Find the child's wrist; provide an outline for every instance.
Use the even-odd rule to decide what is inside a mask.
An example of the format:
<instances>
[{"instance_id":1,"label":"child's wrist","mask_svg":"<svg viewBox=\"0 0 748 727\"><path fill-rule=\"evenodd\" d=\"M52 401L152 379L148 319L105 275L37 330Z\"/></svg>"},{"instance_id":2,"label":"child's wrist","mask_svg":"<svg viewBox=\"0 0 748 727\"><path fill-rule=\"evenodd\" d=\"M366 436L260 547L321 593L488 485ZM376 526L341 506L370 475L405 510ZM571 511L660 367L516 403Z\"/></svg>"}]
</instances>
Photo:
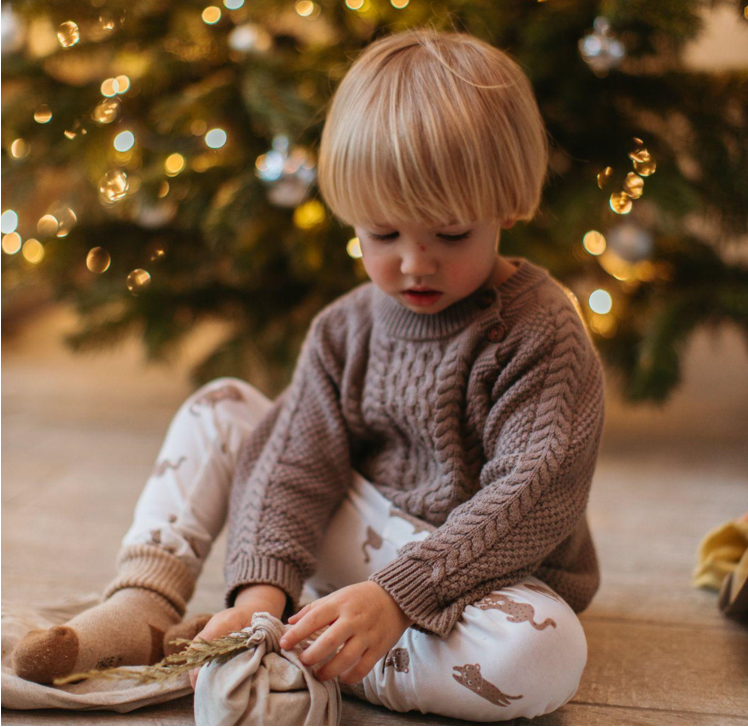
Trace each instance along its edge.
<instances>
[{"instance_id":1,"label":"child's wrist","mask_svg":"<svg viewBox=\"0 0 748 727\"><path fill-rule=\"evenodd\" d=\"M286 607L287 595L283 590L271 584L251 584L242 588L238 593L233 604L238 607L249 606L256 610L258 598L268 603L272 612L280 617Z\"/></svg>"}]
</instances>

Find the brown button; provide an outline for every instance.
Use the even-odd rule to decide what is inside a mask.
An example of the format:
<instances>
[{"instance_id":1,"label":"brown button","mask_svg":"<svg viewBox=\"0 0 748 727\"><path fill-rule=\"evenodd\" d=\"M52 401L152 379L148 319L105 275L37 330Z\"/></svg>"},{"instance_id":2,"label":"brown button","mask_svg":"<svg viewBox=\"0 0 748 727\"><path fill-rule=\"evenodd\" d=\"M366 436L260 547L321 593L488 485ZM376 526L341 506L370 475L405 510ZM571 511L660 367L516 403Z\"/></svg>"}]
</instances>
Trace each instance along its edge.
<instances>
[{"instance_id":1,"label":"brown button","mask_svg":"<svg viewBox=\"0 0 748 727\"><path fill-rule=\"evenodd\" d=\"M489 290L485 290L480 293L476 299L476 303L480 308L485 309L494 303L495 295L493 291Z\"/></svg>"},{"instance_id":2,"label":"brown button","mask_svg":"<svg viewBox=\"0 0 748 727\"><path fill-rule=\"evenodd\" d=\"M493 342L498 342L502 341L505 335L505 331L503 327L498 325L490 328L487 334L489 339Z\"/></svg>"}]
</instances>

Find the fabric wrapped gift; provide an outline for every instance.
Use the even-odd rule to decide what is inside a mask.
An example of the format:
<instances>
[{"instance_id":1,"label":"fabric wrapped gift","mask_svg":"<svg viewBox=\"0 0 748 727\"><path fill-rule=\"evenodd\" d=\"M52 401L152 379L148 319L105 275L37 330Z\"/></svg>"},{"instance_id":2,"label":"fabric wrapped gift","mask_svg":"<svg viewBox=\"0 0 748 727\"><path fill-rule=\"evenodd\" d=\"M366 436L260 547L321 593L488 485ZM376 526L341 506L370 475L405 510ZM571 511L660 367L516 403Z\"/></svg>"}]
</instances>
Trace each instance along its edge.
<instances>
[{"instance_id":1,"label":"fabric wrapped gift","mask_svg":"<svg viewBox=\"0 0 748 727\"><path fill-rule=\"evenodd\" d=\"M194 706L196 725L340 725L342 702L337 680L319 681L314 674L313 669L301 663L298 656L309 641L303 641L290 651L280 649L279 640L287 627L269 613L257 612L247 630L249 647L222 663L215 661L200 669L195 693ZM63 624L85 610L101 603L100 595L93 593L33 607L26 604L2 605L2 708L25 710L33 709L108 710L123 713L177 699L192 693L188 673L173 676L164 682L139 683L127 678L86 680L60 686L43 685L25 680L16 675L12 667L12 654L16 645L30 630ZM136 673L145 667L132 666L119 668Z\"/></svg>"},{"instance_id":2,"label":"fabric wrapped gift","mask_svg":"<svg viewBox=\"0 0 748 727\"><path fill-rule=\"evenodd\" d=\"M290 651L281 648L279 642L286 628L278 619L266 612L253 613L251 625L242 631L251 634L248 641L248 650L242 651L223 663L213 662L199 669L195 692L195 719L197 725L339 725L342 711L341 694L337 679L321 681L316 678L312 669L301 662L299 658L304 642Z\"/></svg>"}]
</instances>

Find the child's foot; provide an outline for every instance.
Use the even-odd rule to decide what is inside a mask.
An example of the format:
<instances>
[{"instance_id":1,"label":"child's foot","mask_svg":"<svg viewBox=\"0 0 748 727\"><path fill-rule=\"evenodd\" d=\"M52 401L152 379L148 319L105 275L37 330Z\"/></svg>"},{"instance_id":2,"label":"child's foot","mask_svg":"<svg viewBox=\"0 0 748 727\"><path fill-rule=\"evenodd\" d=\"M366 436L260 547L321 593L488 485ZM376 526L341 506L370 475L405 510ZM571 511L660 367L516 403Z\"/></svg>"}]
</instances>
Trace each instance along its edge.
<instances>
[{"instance_id":1,"label":"child's foot","mask_svg":"<svg viewBox=\"0 0 748 727\"><path fill-rule=\"evenodd\" d=\"M178 644L172 643L177 639L186 639L190 641L194 640L195 636L203 630L214 614L200 614L172 626L168 629L164 637L164 657L179 653L188 647L184 644Z\"/></svg>"},{"instance_id":2,"label":"child's foot","mask_svg":"<svg viewBox=\"0 0 748 727\"><path fill-rule=\"evenodd\" d=\"M155 592L145 588L129 587L117 591L100 604L83 612L65 624L46 629L33 629L18 644L13 654L12 663L17 675L27 680L44 684L52 683L54 679L83 671L130 665L150 665L164 658L164 633L182 617L167 599Z\"/></svg>"}]
</instances>

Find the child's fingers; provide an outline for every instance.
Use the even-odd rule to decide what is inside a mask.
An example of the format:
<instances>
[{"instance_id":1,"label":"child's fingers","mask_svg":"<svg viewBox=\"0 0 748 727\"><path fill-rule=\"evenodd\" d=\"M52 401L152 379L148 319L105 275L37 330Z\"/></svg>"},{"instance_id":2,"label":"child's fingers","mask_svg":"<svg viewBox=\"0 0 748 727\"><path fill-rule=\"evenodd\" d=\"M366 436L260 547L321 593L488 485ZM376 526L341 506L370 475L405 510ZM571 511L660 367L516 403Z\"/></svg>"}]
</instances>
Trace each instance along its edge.
<instances>
[{"instance_id":1,"label":"child's fingers","mask_svg":"<svg viewBox=\"0 0 748 727\"><path fill-rule=\"evenodd\" d=\"M195 691L196 684L199 668L195 668L189 672L190 681L193 691Z\"/></svg>"},{"instance_id":2,"label":"child's fingers","mask_svg":"<svg viewBox=\"0 0 748 727\"><path fill-rule=\"evenodd\" d=\"M289 617L288 622L291 623L296 622L304 614L308 612L313 604L310 603L305 606L296 613Z\"/></svg>"},{"instance_id":3,"label":"child's fingers","mask_svg":"<svg viewBox=\"0 0 748 727\"><path fill-rule=\"evenodd\" d=\"M311 635L321 628L328 625L337 618L337 613L335 605L330 602L319 602L315 606L302 616L303 609L299 612L300 620L296 622L292 628L286 632L280 641L280 645L286 649L291 649L299 642Z\"/></svg>"}]
</instances>

